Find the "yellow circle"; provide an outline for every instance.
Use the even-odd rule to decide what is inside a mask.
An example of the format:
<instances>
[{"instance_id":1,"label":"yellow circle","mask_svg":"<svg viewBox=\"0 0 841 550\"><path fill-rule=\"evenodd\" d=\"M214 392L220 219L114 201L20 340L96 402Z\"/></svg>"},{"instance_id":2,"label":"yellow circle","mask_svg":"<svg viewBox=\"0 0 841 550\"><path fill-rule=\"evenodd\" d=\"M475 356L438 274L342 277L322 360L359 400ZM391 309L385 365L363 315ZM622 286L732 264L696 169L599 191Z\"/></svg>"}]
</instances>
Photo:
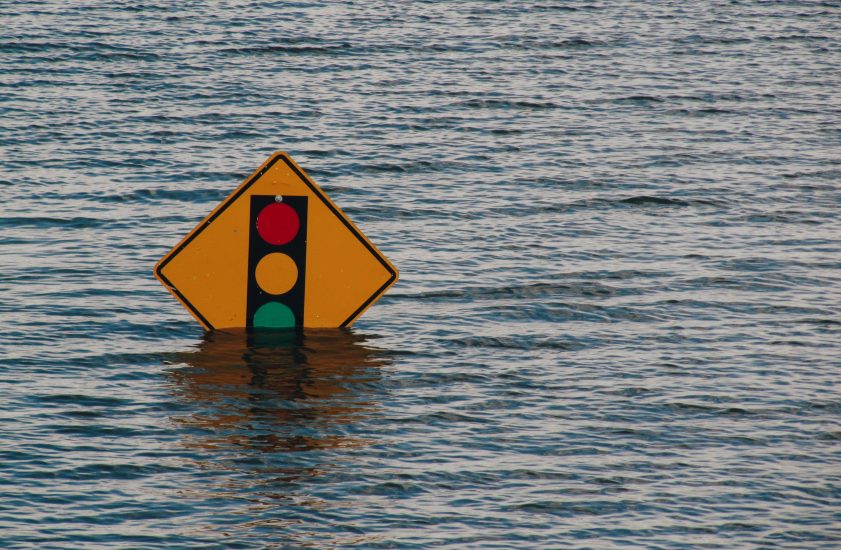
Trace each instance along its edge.
<instances>
[{"instance_id":1,"label":"yellow circle","mask_svg":"<svg viewBox=\"0 0 841 550\"><path fill-rule=\"evenodd\" d=\"M298 276L298 270L296 264L288 255L281 253L270 253L262 258L258 263L255 272L255 276L257 283L261 289L270 294L276 295L288 292L296 283Z\"/></svg>"}]
</instances>

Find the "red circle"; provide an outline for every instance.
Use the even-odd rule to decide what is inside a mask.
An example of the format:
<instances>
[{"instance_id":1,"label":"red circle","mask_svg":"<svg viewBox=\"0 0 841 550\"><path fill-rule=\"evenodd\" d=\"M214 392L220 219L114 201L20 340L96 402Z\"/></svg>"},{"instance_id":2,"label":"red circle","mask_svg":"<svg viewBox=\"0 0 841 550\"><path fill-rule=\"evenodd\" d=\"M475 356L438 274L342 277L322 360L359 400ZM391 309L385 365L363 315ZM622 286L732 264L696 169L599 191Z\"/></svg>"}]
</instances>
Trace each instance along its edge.
<instances>
[{"instance_id":1,"label":"red circle","mask_svg":"<svg viewBox=\"0 0 841 550\"><path fill-rule=\"evenodd\" d=\"M257 218L257 230L260 236L267 242L274 245L282 245L288 243L295 237L298 232L300 225L299 217L295 210L287 204L281 203L273 203L266 206L259 214Z\"/></svg>"}]
</instances>

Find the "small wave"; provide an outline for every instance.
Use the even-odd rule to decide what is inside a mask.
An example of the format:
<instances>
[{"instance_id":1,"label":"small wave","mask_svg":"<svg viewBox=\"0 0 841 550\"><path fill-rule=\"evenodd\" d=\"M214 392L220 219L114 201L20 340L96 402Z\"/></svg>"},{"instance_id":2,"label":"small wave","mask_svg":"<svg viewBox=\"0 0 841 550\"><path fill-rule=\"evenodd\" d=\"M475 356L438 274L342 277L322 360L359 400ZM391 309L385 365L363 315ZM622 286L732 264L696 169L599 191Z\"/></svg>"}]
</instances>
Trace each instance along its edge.
<instances>
[{"instance_id":1,"label":"small wave","mask_svg":"<svg viewBox=\"0 0 841 550\"><path fill-rule=\"evenodd\" d=\"M819 225L834 221L834 219L820 219L807 212L801 212L793 211L791 212L777 212L748 214L737 218L750 223L773 223L790 224Z\"/></svg>"},{"instance_id":2,"label":"small wave","mask_svg":"<svg viewBox=\"0 0 841 550\"><path fill-rule=\"evenodd\" d=\"M159 475L178 471L179 468L159 463L151 463L140 466L135 464L117 464L106 462L101 462L53 472L56 477L78 481L85 480L97 480L110 479L127 480L144 478L153 475Z\"/></svg>"},{"instance_id":3,"label":"small wave","mask_svg":"<svg viewBox=\"0 0 841 550\"><path fill-rule=\"evenodd\" d=\"M672 109L666 112L670 115L676 115L690 117L702 117L729 114L734 114L736 111L728 109L709 107L710 108L692 109Z\"/></svg>"},{"instance_id":4,"label":"small wave","mask_svg":"<svg viewBox=\"0 0 841 550\"><path fill-rule=\"evenodd\" d=\"M593 9L592 6L585 6L579 7L557 4L539 4L535 5L533 9L537 11L553 11L574 12L589 8Z\"/></svg>"},{"instance_id":5,"label":"small wave","mask_svg":"<svg viewBox=\"0 0 841 550\"><path fill-rule=\"evenodd\" d=\"M736 102L745 101L772 100L777 98L777 95L767 92L750 91L750 92L741 91L739 92L705 92L701 94L676 94L665 96L668 101L697 101L709 103L714 103L720 101L729 101Z\"/></svg>"},{"instance_id":6,"label":"small wave","mask_svg":"<svg viewBox=\"0 0 841 550\"><path fill-rule=\"evenodd\" d=\"M633 95L631 96L618 98L611 100L614 103L620 104L627 103L637 104L660 103L664 102L665 100L659 97L646 95Z\"/></svg>"},{"instance_id":7,"label":"small wave","mask_svg":"<svg viewBox=\"0 0 841 550\"><path fill-rule=\"evenodd\" d=\"M804 171L783 173L779 176L788 179L794 179L803 178L827 180L841 180L841 170L837 169L825 169L827 170ZM836 187L830 187L833 189Z\"/></svg>"},{"instance_id":8,"label":"small wave","mask_svg":"<svg viewBox=\"0 0 841 550\"><path fill-rule=\"evenodd\" d=\"M69 45L64 43L52 42L17 42L0 42L0 53L24 53L47 52L58 49L69 49Z\"/></svg>"},{"instance_id":9,"label":"small wave","mask_svg":"<svg viewBox=\"0 0 841 550\"><path fill-rule=\"evenodd\" d=\"M449 345L466 348L489 348L523 350L548 349L568 351L573 351L589 347L584 343L573 339L565 340L542 339L532 336L519 336L501 337L479 336L472 336L463 338L451 339L447 341Z\"/></svg>"},{"instance_id":10,"label":"small wave","mask_svg":"<svg viewBox=\"0 0 841 550\"><path fill-rule=\"evenodd\" d=\"M432 172L436 173L457 167L457 163L438 160L421 159L407 162L356 163L346 166L347 170L357 174L361 173L376 174L408 174L427 173Z\"/></svg>"},{"instance_id":11,"label":"small wave","mask_svg":"<svg viewBox=\"0 0 841 550\"><path fill-rule=\"evenodd\" d=\"M94 61L117 61L121 60L138 61L155 61L163 58L161 55L153 52L145 51L104 51L102 52L92 52L81 56L75 57L76 61L80 59Z\"/></svg>"},{"instance_id":12,"label":"small wave","mask_svg":"<svg viewBox=\"0 0 841 550\"><path fill-rule=\"evenodd\" d=\"M832 39L832 37L821 35L796 34L798 35L788 35L772 36L766 35L759 37L759 40L765 42L790 42L794 41L798 42L802 41L811 42L825 42ZM835 5L836 9L837 5Z\"/></svg>"},{"instance_id":13,"label":"small wave","mask_svg":"<svg viewBox=\"0 0 841 550\"><path fill-rule=\"evenodd\" d=\"M567 517L571 518L583 515L597 515L595 516L626 514L632 509L639 507L639 503L633 502L583 499L581 500L547 501L541 501L505 506L509 511L520 513L533 513ZM600 495L604 493L604 488L599 488L591 491L579 490L580 492ZM593 454L600 454L597 450L593 448Z\"/></svg>"},{"instance_id":14,"label":"small wave","mask_svg":"<svg viewBox=\"0 0 841 550\"><path fill-rule=\"evenodd\" d=\"M72 198L76 200L85 200L96 203L119 203L142 202L151 202L165 200L172 200L182 202L192 202L203 203L222 200L227 192L210 189L194 189L190 190L182 189L159 188L157 189L137 189L122 193L73 193ZM66 200L68 196L58 193L46 193L42 195L44 199L51 199Z\"/></svg>"},{"instance_id":15,"label":"small wave","mask_svg":"<svg viewBox=\"0 0 841 550\"><path fill-rule=\"evenodd\" d=\"M86 228L103 227L113 223L113 220L85 217L61 218L33 216L29 217L8 217L0 218L0 227L12 227L17 228L24 227L47 228L59 227L62 228Z\"/></svg>"},{"instance_id":16,"label":"small wave","mask_svg":"<svg viewBox=\"0 0 841 550\"><path fill-rule=\"evenodd\" d=\"M675 43L681 44L708 45L719 45L742 44L752 43L752 39L745 37L721 36L713 37L694 34L675 40Z\"/></svg>"},{"instance_id":17,"label":"small wave","mask_svg":"<svg viewBox=\"0 0 841 550\"><path fill-rule=\"evenodd\" d=\"M819 318L809 318L805 319L801 319L800 322L810 324L814 324L826 326L841 326L841 320L837 319Z\"/></svg>"},{"instance_id":18,"label":"small wave","mask_svg":"<svg viewBox=\"0 0 841 550\"><path fill-rule=\"evenodd\" d=\"M511 307L510 303L499 305L490 305L480 308L481 314L499 321L548 321L557 323L575 321L612 323L626 321L635 323L656 321L659 317L645 313L637 308L612 306L608 307L583 303L542 303L519 301L517 307Z\"/></svg>"},{"instance_id":19,"label":"small wave","mask_svg":"<svg viewBox=\"0 0 841 550\"><path fill-rule=\"evenodd\" d=\"M608 43L593 39L586 39L582 37L576 37L574 38L568 39L557 42L554 43L555 47L566 48L586 48L605 45Z\"/></svg>"},{"instance_id":20,"label":"small wave","mask_svg":"<svg viewBox=\"0 0 841 550\"><path fill-rule=\"evenodd\" d=\"M478 109L515 109L538 110L549 110L558 108L560 106L553 102L544 102L524 100L481 99L470 99L452 104L451 107L462 108L462 107Z\"/></svg>"},{"instance_id":21,"label":"small wave","mask_svg":"<svg viewBox=\"0 0 841 550\"><path fill-rule=\"evenodd\" d=\"M544 52L548 50L576 50L615 45L619 42L610 42L584 38L580 37L567 39L546 41L547 40L520 39L518 36L511 39L503 40L500 46L520 50L540 51Z\"/></svg>"},{"instance_id":22,"label":"small wave","mask_svg":"<svg viewBox=\"0 0 841 550\"><path fill-rule=\"evenodd\" d=\"M472 287L431 291L409 294L390 293L391 299L426 300L465 300L511 298L536 298L550 296L572 296L605 297L616 295L619 290L604 284L593 282L569 283L534 283L503 287ZM622 293L634 293L623 289Z\"/></svg>"},{"instance_id":23,"label":"small wave","mask_svg":"<svg viewBox=\"0 0 841 550\"><path fill-rule=\"evenodd\" d=\"M344 212L353 217L362 220L379 219L396 220L419 219L425 220L440 219L466 219L466 216L458 212L449 212L436 208L401 208L390 205L371 205L363 207L347 207L343 208ZM474 215L474 218L479 217Z\"/></svg>"},{"instance_id":24,"label":"small wave","mask_svg":"<svg viewBox=\"0 0 841 550\"><path fill-rule=\"evenodd\" d=\"M617 201L624 204L639 205L676 206L680 206L683 207L688 206L692 203L684 200L665 197L644 195L642 196L637 196L621 199Z\"/></svg>"},{"instance_id":25,"label":"small wave","mask_svg":"<svg viewBox=\"0 0 841 550\"><path fill-rule=\"evenodd\" d=\"M682 402L676 402L665 405L666 407L675 412L688 413L709 414L719 416L746 416L772 413L774 411L757 411L735 406L721 406Z\"/></svg>"},{"instance_id":26,"label":"small wave","mask_svg":"<svg viewBox=\"0 0 841 550\"><path fill-rule=\"evenodd\" d=\"M224 48L218 51L222 53L240 55L282 54L334 54L337 52L348 50L352 48L351 43L343 43L334 45L277 45L247 46L228 48Z\"/></svg>"},{"instance_id":27,"label":"small wave","mask_svg":"<svg viewBox=\"0 0 841 550\"><path fill-rule=\"evenodd\" d=\"M136 60L156 60L161 58L160 54L147 50L93 41L94 42L0 42L0 53L48 53L55 56L57 50L64 51L73 56L74 61L87 60L113 60L117 59Z\"/></svg>"},{"instance_id":28,"label":"small wave","mask_svg":"<svg viewBox=\"0 0 841 550\"><path fill-rule=\"evenodd\" d=\"M95 396L87 394L65 394L54 394L33 396L31 399L43 404L66 404L90 407L112 407L125 405L131 402L123 398L104 396Z\"/></svg>"},{"instance_id":29,"label":"small wave","mask_svg":"<svg viewBox=\"0 0 841 550\"><path fill-rule=\"evenodd\" d=\"M721 208L727 206L724 202L711 199L693 198L680 198L645 195L606 199L601 198L580 200L569 203L539 204L528 204L489 208L482 213L478 212L472 214L473 217L481 217L491 213L506 217L511 216L519 217L550 213L565 213L593 209L601 210L632 206L637 207L670 207L675 208L698 207L714 207Z\"/></svg>"}]
</instances>

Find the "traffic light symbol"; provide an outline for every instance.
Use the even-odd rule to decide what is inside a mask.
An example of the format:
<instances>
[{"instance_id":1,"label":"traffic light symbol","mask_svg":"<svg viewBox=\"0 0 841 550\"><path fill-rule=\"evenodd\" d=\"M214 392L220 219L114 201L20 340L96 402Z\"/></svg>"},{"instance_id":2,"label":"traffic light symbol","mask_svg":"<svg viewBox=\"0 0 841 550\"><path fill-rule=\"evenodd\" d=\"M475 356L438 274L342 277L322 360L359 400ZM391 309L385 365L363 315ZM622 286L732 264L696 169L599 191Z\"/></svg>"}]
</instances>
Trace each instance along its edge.
<instances>
[{"instance_id":1,"label":"traffic light symbol","mask_svg":"<svg viewBox=\"0 0 841 550\"><path fill-rule=\"evenodd\" d=\"M251 199L246 317L248 326L256 328L291 328L303 326L306 265L307 196L252 195Z\"/></svg>"}]
</instances>

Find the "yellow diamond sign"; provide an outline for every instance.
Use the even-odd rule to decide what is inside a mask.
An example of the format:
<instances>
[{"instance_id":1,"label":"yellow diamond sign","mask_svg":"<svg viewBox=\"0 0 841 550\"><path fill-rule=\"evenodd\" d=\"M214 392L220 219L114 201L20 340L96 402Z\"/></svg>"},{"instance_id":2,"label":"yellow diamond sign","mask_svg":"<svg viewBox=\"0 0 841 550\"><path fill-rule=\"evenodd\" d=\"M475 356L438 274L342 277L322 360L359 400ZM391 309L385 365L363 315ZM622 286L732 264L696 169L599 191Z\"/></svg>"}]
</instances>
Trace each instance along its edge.
<instances>
[{"instance_id":1,"label":"yellow diamond sign","mask_svg":"<svg viewBox=\"0 0 841 550\"><path fill-rule=\"evenodd\" d=\"M206 329L241 328L345 327L350 325L398 279L398 271L287 154L279 151L271 157L160 260L155 268L155 276Z\"/></svg>"}]
</instances>

